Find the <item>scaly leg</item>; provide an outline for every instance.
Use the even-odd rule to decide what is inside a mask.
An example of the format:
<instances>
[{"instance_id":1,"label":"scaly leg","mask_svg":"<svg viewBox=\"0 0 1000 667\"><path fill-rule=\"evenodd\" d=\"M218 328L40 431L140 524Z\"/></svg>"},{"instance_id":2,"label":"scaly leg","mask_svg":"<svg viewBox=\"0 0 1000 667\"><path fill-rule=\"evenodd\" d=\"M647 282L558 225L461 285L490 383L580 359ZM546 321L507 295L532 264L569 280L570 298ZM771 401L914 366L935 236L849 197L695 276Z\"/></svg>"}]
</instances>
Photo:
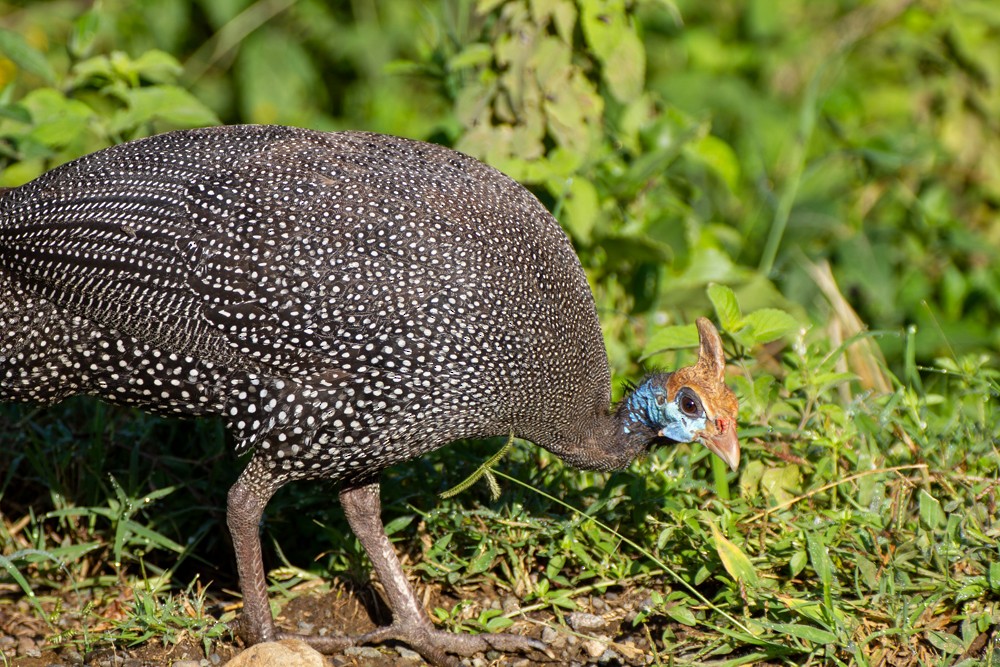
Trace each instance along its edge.
<instances>
[{"instance_id":1,"label":"scaly leg","mask_svg":"<svg viewBox=\"0 0 1000 667\"><path fill-rule=\"evenodd\" d=\"M236 624L236 631L248 645L283 639L299 639L305 641L321 652L330 653L338 652L354 643L347 637L308 637L277 631L270 608L259 535L259 525L265 506L278 487L251 482L251 479L267 479L266 473L262 474L257 461L253 460L228 493L227 512L227 522L233 541L241 590L243 597L243 610Z\"/></svg>"},{"instance_id":2,"label":"scaly leg","mask_svg":"<svg viewBox=\"0 0 1000 667\"><path fill-rule=\"evenodd\" d=\"M350 526L363 546L386 593L387 601L393 616L393 623L354 639L356 644L367 644L395 640L407 644L430 662L440 665L456 665L460 663L447 654L469 655L490 650L529 652L535 650L545 653L547 649L542 643L524 636L508 634L459 635L435 629L430 619L418 601L408 582L381 521L380 489L378 481L358 486L345 485L340 492L340 499Z\"/></svg>"}]
</instances>

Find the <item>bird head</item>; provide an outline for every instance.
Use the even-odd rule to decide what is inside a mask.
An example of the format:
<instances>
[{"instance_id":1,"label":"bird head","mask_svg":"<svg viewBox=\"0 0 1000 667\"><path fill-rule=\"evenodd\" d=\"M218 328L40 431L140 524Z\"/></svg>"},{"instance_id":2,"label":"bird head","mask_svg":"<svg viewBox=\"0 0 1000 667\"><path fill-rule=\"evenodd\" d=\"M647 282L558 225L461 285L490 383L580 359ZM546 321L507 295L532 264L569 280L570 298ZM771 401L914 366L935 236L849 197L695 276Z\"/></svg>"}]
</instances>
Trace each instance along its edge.
<instances>
[{"instance_id":1,"label":"bird head","mask_svg":"<svg viewBox=\"0 0 1000 667\"><path fill-rule=\"evenodd\" d=\"M699 441L735 470L739 465L740 450L736 430L738 401L724 381L725 359L719 334L708 319L699 318L696 323L700 342L698 363L670 373L656 374L646 378L623 403L625 432L638 430L651 431L654 436L664 437L676 442L690 442Z\"/></svg>"}]
</instances>

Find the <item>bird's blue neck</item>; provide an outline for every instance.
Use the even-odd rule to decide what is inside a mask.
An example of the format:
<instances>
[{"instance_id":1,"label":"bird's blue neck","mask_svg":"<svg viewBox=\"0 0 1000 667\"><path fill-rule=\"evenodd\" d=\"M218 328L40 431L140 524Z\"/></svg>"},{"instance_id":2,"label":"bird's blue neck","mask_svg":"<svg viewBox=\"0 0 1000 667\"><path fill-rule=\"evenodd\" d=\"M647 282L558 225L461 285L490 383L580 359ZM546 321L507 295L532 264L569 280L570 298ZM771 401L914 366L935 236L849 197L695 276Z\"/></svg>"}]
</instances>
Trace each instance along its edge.
<instances>
[{"instance_id":1,"label":"bird's blue neck","mask_svg":"<svg viewBox=\"0 0 1000 667\"><path fill-rule=\"evenodd\" d=\"M627 396L620 410L622 418L622 429L627 436L640 431L650 430L657 431L657 416L660 411L660 407L656 402L656 396L653 383L646 380Z\"/></svg>"}]
</instances>

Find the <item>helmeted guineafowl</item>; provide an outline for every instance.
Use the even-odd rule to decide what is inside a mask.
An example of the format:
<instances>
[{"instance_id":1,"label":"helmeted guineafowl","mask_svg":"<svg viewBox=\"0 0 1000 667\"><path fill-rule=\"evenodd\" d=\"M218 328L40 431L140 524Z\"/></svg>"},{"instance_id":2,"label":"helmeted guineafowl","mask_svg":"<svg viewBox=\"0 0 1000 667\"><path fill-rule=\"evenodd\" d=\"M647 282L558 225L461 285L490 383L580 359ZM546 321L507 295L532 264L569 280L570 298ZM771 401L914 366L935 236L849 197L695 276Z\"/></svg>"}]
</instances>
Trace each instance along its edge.
<instances>
[{"instance_id":1,"label":"helmeted guineafowl","mask_svg":"<svg viewBox=\"0 0 1000 667\"><path fill-rule=\"evenodd\" d=\"M522 186L477 160L438 146L378 134L325 133L275 126L235 126L166 133L90 154L0 195L0 400L51 403L75 394L88 394L167 415L223 415L241 451L255 452L228 496L228 521L235 547L244 604L240 632L250 644L279 637L268 604L258 529L264 507L277 489L291 480L323 478L341 482L341 502L385 589L394 623L357 639L313 640L329 651L353 642L405 641L433 662L450 662L449 653L526 649L538 643L515 635L457 635L434 630L402 571L380 521L379 484L381 470L459 439L512 434L535 442L578 468L621 469L659 437L680 442L700 441L735 468L739 461L735 395L725 386L722 343L709 321L699 320L699 363L670 374L652 374L611 411L609 368L592 294L567 237L544 207Z\"/></svg>"}]
</instances>

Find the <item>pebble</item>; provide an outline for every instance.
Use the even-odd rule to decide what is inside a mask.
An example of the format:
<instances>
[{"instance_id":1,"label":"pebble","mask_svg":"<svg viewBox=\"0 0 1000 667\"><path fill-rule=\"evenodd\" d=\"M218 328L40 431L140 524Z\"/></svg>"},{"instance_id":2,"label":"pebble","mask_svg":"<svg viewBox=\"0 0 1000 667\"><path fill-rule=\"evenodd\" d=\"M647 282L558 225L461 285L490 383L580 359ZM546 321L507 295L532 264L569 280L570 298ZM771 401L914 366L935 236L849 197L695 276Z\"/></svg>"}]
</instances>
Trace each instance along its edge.
<instances>
[{"instance_id":1,"label":"pebble","mask_svg":"<svg viewBox=\"0 0 1000 667\"><path fill-rule=\"evenodd\" d=\"M299 633L305 635L312 635L316 624L304 621L299 621L297 624L297 628Z\"/></svg>"},{"instance_id":2,"label":"pebble","mask_svg":"<svg viewBox=\"0 0 1000 667\"><path fill-rule=\"evenodd\" d=\"M239 654L232 660L227 663L227 667L267 667L271 666L294 667L324 667L325 663L322 655L300 640L284 640L276 642L266 642L253 645Z\"/></svg>"},{"instance_id":3,"label":"pebble","mask_svg":"<svg viewBox=\"0 0 1000 667\"><path fill-rule=\"evenodd\" d=\"M418 661L423 660L419 653L403 646L397 646L395 649L401 658L407 660L414 660Z\"/></svg>"},{"instance_id":4,"label":"pebble","mask_svg":"<svg viewBox=\"0 0 1000 667\"><path fill-rule=\"evenodd\" d=\"M608 648L602 653L598 659L598 664L603 665L620 664L622 660L622 657L612 649Z\"/></svg>"},{"instance_id":5,"label":"pebble","mask_svg":"<svg viewBox=\"0 0 1000 667\"><path fill-rule=\"evenodd\" d=\"M568 637L566 633L558 631L554 628L548 626L543 629L541 637L541 641L549 647L557 650L565 648L568 642Z\"/></svg>"},{"instance_id":6,"label":"pebble","mask_svg":"<svg viewBox=\"0 0 1000 667\"><path fill-rule=\"evenodd\" d=\"M511 614L519 612L521 608L518 599L513 596L505 596L502 601L502 608L505 614Z\"/></svg>"},{"instance_id":7,"label":"pebble","mask_svg":"<svg viewBox=\"0 0 1000 667\"><path fill-rule=\"evenodd\" d=\"M193 660L180 660L172 663L172 667L200 667L200 662Z\"/></svg>"},{"instance_id":8,"label":"pebble","mask_svg":"<svg viewBox=\"0 0 1000 667\"><path fill-rule=\"evenodd\" d=\"M601 616L594 614L582 612L572 612L566 616L568 624L577 632L585 632L604 628L606 624L605 619Z\"/></svg>"},{"instance_id":9,"label":"pebble","mask_svg":"<svg viewBox=\"0 0 1000 667\"><path fill-rule=\"evenodd\" d=\"M385 658L381 651L373 647L367 646L353 646L345 649L344 651L344 655L364 658Z\"/></svg>"},{"instance_id":10,"label":"pebble","mask_svg":"<svg viewBox=\"0 0 1000 667\"><path fill-rule=\"evenodd\" d=\"M41 653L35 641L29 637L22 637L17 640L17 654L23 657L36 658L40 657Z\"/></svg>"},{"instance_id":11,"label":"pebble","mask_svg":"<svg viewBox=\"0 0 1000 667\"><path fill-rule=\"evenodd\" d=\"M60 655L62 659L72 665L84 665L84 657L75 648L69 647L61 651Z\"/></svg>"},{"instance_id":12,"label":"pebble","mask_svg":"<svg viewBox=\"0 0 1000 667\"><path fill-rule=\"evenodd\" d=\"M605 642L595 639L591 639L583 642L583 649L591 658L596 659L603 655L608 648L607 644Z\"/></svg>"}]
</instances>

